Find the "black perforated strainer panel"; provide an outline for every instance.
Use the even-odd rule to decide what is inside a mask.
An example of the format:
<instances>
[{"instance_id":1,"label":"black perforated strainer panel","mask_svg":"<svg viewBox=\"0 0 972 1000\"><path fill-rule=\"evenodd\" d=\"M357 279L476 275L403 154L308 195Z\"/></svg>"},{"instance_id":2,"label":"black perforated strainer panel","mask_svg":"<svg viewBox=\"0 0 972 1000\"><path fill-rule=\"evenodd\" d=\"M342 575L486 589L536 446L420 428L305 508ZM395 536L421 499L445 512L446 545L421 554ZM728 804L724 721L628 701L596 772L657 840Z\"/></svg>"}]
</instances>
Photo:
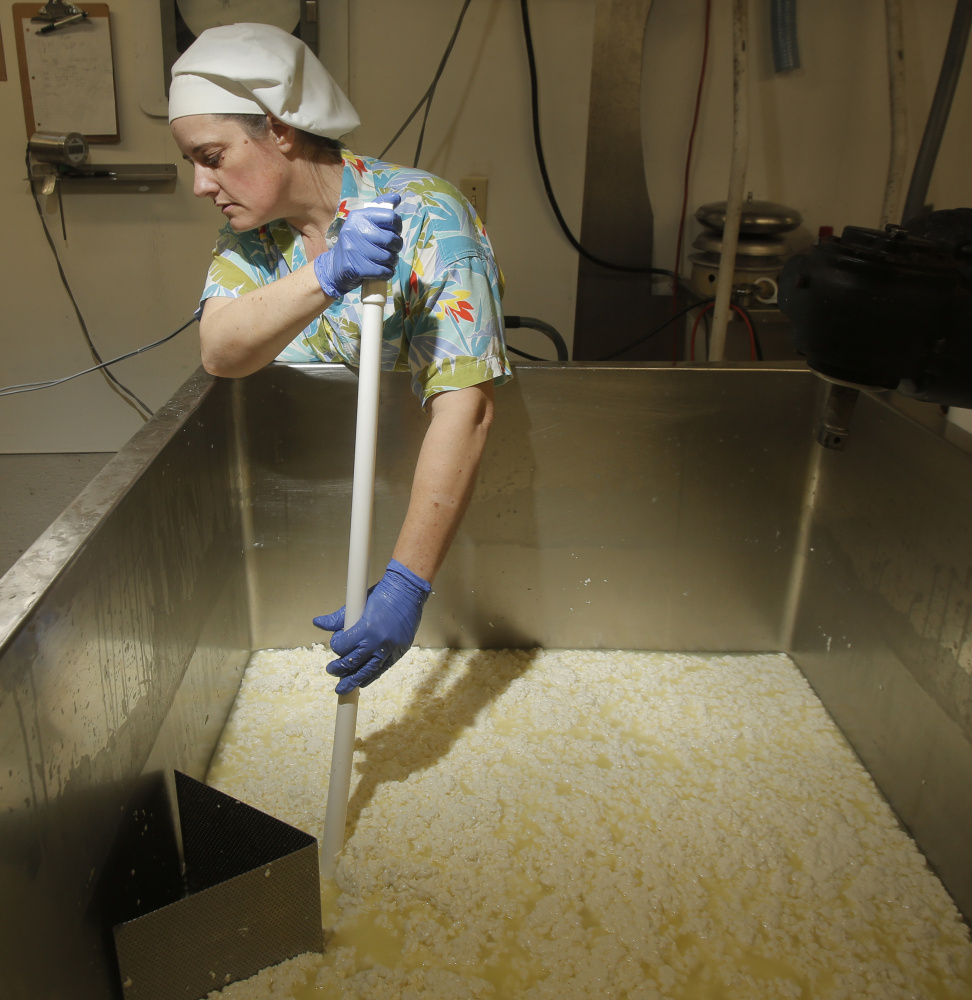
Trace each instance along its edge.
<instances>
[{"instance_id":1,"label":"black perforated strainer panel","mask_svg":"<svg viewBox=\"0 0 972 1000\"><path fill-rule=\"evenodd\" d=\"M316 843L313 837L275 818L176 771L176 782L183 839L184 860L189 891L193 893L235 877L278 858Z\"/></svg>"},{"instance_id":2,"label":"black perforated strainer panel","mask_svg":"<svg viewBox=\"0 0 972 1000\"><path fill-rule=\"evenodd\" d=\"M189 896L114 928L124 1000L198 1000L211 991L296 955L323 951L317 842L313 837L176 771Z\"/></svg>"}]
</instances>

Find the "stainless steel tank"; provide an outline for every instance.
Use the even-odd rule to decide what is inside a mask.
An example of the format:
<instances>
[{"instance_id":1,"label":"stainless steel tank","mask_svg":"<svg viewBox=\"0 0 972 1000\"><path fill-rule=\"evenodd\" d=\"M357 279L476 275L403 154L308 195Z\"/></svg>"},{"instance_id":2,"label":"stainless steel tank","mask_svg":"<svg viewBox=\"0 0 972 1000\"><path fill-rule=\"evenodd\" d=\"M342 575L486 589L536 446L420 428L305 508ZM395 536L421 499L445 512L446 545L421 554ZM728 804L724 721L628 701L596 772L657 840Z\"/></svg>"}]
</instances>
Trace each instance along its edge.
<instances>
[{"instance_id":1,"label":"stainless steel tank","mask_svg":"<svg viewBox=\"0 0 972 1000\"><path fill-rule=\"evenodd\" d=\"M820 448L813 433L825 386L801 365L639 366L575 363L521 365L515 381L497 392L497 416L474 502L437 583L417 640L426 646L619 648L712 651L786 650L799 665L967 916L972 913L972 864L965 846L972 782L972 545L966 523L972 499L972 458L930 421L906 415L885 395L861 394L844 451ZM0 899L0 949L5 997L100 999L117 995L109 929L119 906L110 881L120 838L173 767L201 779L251 650L321 641L309 618L343 600L354 427L355 378L340 366L272 366L241 382L195 374L0 581ZM425 421L403 376L384 376L376 492L375 574L386 562L401 520Z\"/></svg>"}]
</instances>

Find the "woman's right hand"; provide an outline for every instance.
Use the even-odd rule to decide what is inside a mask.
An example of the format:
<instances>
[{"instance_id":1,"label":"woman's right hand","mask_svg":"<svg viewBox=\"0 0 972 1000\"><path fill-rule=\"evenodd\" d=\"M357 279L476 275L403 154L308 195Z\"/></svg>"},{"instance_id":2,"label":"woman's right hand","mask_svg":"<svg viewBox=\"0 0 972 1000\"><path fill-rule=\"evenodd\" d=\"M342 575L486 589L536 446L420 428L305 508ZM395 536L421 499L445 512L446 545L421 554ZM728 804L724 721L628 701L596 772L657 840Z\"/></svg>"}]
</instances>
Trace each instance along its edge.
<instances>
[{"instance_id":1,"label":"woman's right hand","mask_svg":"<svg viewBox=\"0 0 972 1000\"><path fill-rule=\"evenodd\" d=\"M382 205L371 205L352 210L344 221L335 245L314 259L313 267L320 285L327 295L336 300L368 279L388 279L393 274L403 242L401 238L402 220L395 210L400 202L399 195L381 195Z\"/></svg>"}]
</instances>

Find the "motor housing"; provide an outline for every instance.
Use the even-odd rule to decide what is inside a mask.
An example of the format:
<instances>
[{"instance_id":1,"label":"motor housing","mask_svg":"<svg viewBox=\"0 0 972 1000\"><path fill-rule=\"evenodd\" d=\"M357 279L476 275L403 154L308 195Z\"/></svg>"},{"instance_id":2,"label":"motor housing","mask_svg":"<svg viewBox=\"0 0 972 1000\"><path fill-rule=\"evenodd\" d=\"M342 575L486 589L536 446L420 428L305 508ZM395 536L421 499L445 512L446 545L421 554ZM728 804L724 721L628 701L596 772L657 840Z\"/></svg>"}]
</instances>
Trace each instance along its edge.
<instances>
[{"instance_id":1,"label":"motor housing","mask_svg":"<svg viewBox=\"0 0 972 1000\"><path fill-rule=\"evenodd\" d=\"M866 388L892 389L917 399L972 408L972 209L955 209L927 214L902 227L889 225L884 231L848 226L838 238L822 238L809 252L789 259L779 279L779 307L792 323L796 349L805 356L810 367L828 379Z\"/></svg>"}]
</instances>

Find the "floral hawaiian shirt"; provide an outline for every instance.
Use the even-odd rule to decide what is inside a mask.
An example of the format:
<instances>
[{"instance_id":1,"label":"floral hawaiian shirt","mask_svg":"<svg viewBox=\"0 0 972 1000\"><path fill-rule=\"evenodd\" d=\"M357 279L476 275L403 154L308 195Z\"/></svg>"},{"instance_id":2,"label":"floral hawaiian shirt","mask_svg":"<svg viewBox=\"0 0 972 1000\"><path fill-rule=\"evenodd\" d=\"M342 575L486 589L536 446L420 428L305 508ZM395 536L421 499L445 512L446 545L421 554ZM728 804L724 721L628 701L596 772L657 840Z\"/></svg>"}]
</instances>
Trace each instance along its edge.
<instances>
[{"instance_id":1,"label":"floral hawaiian shirt","mask_svg":"<svg viewBox=\"0 0 972 1000\"><path fill-rule=\"evenodd\" d=\"M423 403L437 393L493 380L500 385L513 375L505 351L501 298L503 281L482 223L453 185L420 170L393 165L343 150L344 164L340 206L326 236L332 246L348 213L386 193L400 194L404 244L391 285L383 322L382 370L410 371L413 390ZM307 263L300 234L284 220L278 220L254 230L235 234L228 224L221 230L200 303L213 296L236 297L288 274ZM355 366L358 360L361 316L360 288L344 295L311 323L276 358L282 362L343 362Z\"/></svg>"}]
</instances>

